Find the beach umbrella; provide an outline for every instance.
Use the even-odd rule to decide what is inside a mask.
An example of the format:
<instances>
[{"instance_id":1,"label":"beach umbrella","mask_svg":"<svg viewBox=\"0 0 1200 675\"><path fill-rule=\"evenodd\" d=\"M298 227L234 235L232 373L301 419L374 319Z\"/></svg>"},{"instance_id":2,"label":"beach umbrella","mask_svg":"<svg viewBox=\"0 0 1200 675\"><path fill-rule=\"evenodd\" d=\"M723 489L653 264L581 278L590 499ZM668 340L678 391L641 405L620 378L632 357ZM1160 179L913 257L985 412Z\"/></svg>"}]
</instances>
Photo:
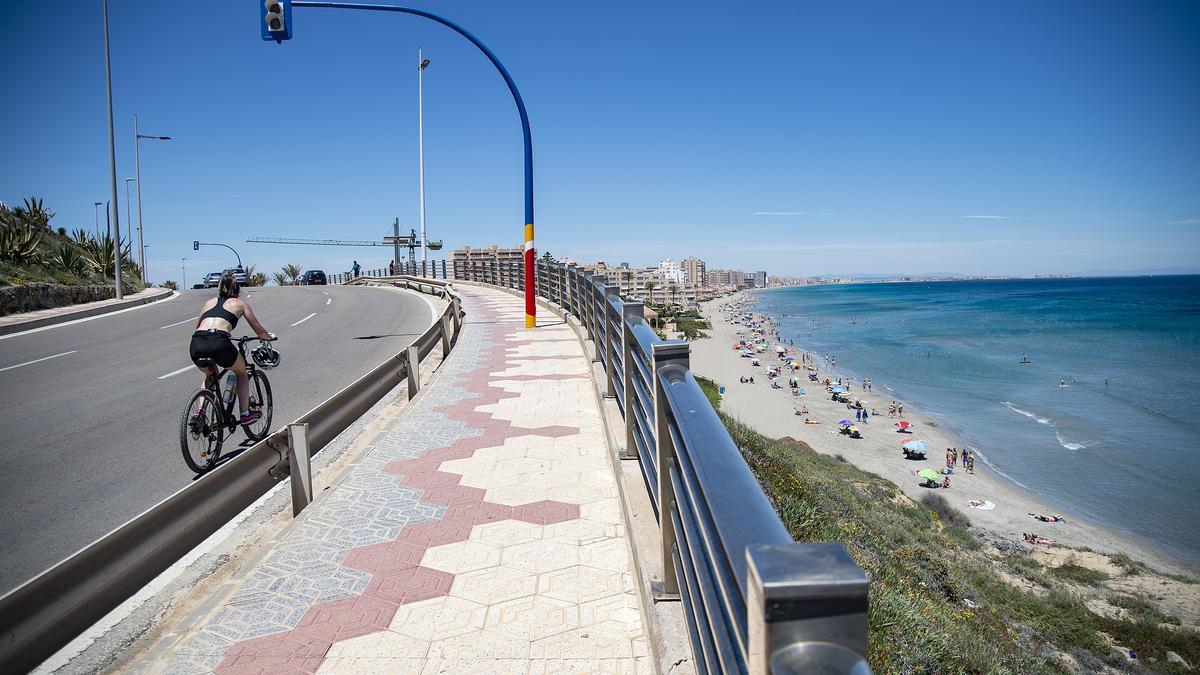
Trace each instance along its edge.
<instances>
[{"instance_id":1,"label":"beach umbrella","mask_svg":"<svg viewBox=\"0 0 1200 675\"><path fill-rule=\"evenodd\" d=\"M912 426L910 422L906 421L901 421L896 423L897 427L902 430L907 430Z\"/></svg>"},{"instance_id":2,"label":"beach umbrella","mask_svg":"<svg viewBox=\"0 0 1200 675\"><path fill-rule=\"evenodd\" d=\"M847 419L843 420L842 420L837 424L844 426L851 426L855 423Z\"/></svg>"},{"instance_id":3,"label":"beach umbrella","mask_svg":"<svg viewBox=\"0 0 1200 675\"><path fill-rule=\"evenodd\" d=\"M911 451L925 452L926 448L926 442L922 440L910 440L902 443L902 446Z\"/></svg>"},{"instance_id":4,"label":"beach umbrella","mask_svg":"<svg viewBox=\"0 0 1200 675\"><path fill-rule=\"evenodd\" d=\"M925 469L918 472L918 476L931 480L938 480L942 476L937 472L930 469Z\"/></svg>"},{"instance_id":5,"label":"beach umbrella","mask_svg":"<svg viewBox=\"0 0 1200 675\"><path fill-rule=\"evenodd\" d=\"M834 386L829 390L833 393L842 393L847 391L846 387L840 386Z\"/></svg>"}]
</instances>

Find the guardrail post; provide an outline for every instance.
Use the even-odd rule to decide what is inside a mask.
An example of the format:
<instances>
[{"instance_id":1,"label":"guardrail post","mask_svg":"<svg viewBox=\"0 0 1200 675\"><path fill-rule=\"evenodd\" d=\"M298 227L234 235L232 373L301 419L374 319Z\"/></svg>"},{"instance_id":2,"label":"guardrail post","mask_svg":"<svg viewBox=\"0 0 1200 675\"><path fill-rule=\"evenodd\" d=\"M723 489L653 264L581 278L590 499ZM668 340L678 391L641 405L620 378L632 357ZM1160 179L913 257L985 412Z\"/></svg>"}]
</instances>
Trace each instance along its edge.
<instances>
[{"instance_id":1,"label":"guardrail post","mask_svg":"<svg viewBox=\"0 0 1200 675\"><path fill-rule=\"evenodd\" d=\"M441 326L441 338L443 353L443 360L448 355L450 350L451 330L451 321L449 317L443 314L440 320Z\"/></svg>"},{"instance_id":2,"label":"guardrail post","mask_svg":"<svg viewBox=\"0 0 1200 675\"><path fill-rule=\"evenodd\" d=\"M622 349L622 363L624 402L622 412L626 428L625 449L620 455L619 459L638 459L639 455L634 439L636 416L633 405L636 395L633 380L637 366L634 360L633 349L639 349L629 324L629 318L643 318L644 314L643 303L625 302L622 306L622 316L620 324Z\"/></svg>"},{"instance_id":3,"label":"guardrail post","mask_svg":"<svg viewBox=\"0 0 1200 675\"><path fill-rule=\"evenodd\" d=\"M410 400L418 393L420 386L419 376L420 364L419 348L415 345L410 345L406 351L407 356L406 361L408 392L408 396Z\"/></svg>"},{"instance_id":4,"label":"guardrail post","mask_svg":"<svg viewBox=\"0 0 1200 675\"><path fill-rule=\"evenodd\" d=\"M622 320L617 308L613 306L612 299L619 301L618 290L616 286L603 286L604 296L603 300L604 316L603 320L604 328L602 332L605 352L606 390L605 397L614 398L616 393L614 378L615 378L614 359L618 357L614 343L618 336L611 335L610 332L614 323L619 325Z\"/></svg>"},{"instance_id":5,"label":"guardrail post","mask_svg":"<svg viewBox=\"0 0 1200 675\"><path fill-rule=\"evenodd\" d=\"M308 423L298 424L288 424L288 436L290 479L290 484L294 518L313 500L310 455L308 437Z\"/></svg>"},{"instance_id":6,"label":"guardrail post","mask_svg":"<svg viewBox=\"0 0 1200 675\"><path fill-rule=\"evenodd\" d=\"M655 436L655 467L657 475L657 496L663 567L663 583L661 592L655 594L655 600L679 600L679 586L673 559L677 539L672 518L675 500L674 486L671 477L676 451L670 431L668 417L668 401L659 376L660 370L667 365L679 365L688 369L690 348L687 342L679 340L652 344L652 363Z\"/></svg>"},{"instance_id":7,"label":"guardrail post","mask_svg":"<svg viewBox=\"0 0 1200 675\"><path fill-rule=\"evenodd\" d=\"M868 579L840 543L800 544L752 544L747 549L747 587L748 671L753 674L813 672L870 673L865 657L868 646Z\"/></svg>"}]
</instances>

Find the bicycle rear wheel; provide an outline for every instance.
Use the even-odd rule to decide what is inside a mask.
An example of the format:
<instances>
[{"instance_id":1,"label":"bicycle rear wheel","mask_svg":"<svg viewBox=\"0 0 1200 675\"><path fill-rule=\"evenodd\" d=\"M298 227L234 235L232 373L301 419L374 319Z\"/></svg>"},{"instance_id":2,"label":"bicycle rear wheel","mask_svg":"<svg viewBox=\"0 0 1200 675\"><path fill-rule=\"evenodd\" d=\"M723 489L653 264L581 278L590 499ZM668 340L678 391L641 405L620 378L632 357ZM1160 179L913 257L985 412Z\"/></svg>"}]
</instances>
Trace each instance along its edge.
<instances>
[{"instance_id":1,"label":"bicycle rear wheel","mask_svg":"<svg viewBox=\"0 0 1200 675\"><path fill-rule=\"evenodd\" d=\"M221 419L220 400L212 391L201 389L191 395L182 411L180 423L180 439L183 456L188 466L197 474L203 473L211 469L219 458L224 432Z\"/></svg>"},{"instance_id":2,"label":"bicycle rear wheel","mask_svg":"<svg viewBox=\"0 0 1200 675\"><path fill-rule=\"evenodd\" d=\"M251 425L243 425L246 434L254 443L262 440L270 433L273 410L272 394L269 382L265 374L261 371L256 369L250 382L250 391L249 410L257 409L261 411L261 418Z\"/></svg>"}]
</instances>

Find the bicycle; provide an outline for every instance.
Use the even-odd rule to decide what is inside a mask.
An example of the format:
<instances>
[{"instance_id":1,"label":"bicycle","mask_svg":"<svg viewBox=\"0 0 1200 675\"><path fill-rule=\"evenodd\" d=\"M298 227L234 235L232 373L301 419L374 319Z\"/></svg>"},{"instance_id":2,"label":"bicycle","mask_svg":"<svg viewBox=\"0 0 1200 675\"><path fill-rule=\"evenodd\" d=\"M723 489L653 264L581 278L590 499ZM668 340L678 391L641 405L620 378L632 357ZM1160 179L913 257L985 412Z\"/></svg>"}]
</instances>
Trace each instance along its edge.
<instances>
[{"instance_id":1,"label":"bicycle","mask_svg":"<svg viewBox=\"0 0 1200 675\"><path fill-rule=\"evenodd\" d=\"M226 431L232 436L238 426L243 426L247 437L255 444L269 435L273 409L270 382L263 371L279 364L279 353L270 348L266 340L247 357L246 343L259 338L250 335L234 339L245 366L250 383L249 410L259 409L262 414L258 421L248 425L240 425L240 417L233 411L237 401L236 389L226 392L229 401L223 399L220 384L227 373L234 375L229 368L218 369L216 365L210 363L204 386L190 395L182 411L180 423L180 439L182 452L186 463L197 474L205 473L214 467L219 458Z\"/></svg>"}]
</instances>

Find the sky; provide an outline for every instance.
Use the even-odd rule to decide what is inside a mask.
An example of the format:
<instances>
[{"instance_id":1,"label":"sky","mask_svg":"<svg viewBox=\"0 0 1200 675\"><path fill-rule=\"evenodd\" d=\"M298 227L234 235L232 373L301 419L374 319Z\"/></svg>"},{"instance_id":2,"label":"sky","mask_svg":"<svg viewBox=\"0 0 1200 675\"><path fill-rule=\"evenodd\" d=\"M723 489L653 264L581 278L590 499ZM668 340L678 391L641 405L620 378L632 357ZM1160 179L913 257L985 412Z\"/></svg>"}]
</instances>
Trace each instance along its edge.
<instances>
[{"instance_id":1,"label":"sky","mask_svg":"<svg viewBox=\"0 0 1200 675\"><path fill-rule=\"evenodd\" d=\"M448 17L475 33L508 67L526 102L533 132L537 244L557 257L643 265L695 255L715 267L762 269L777 275L955 273L1016 275L1200 270L1200 4L1193 1L864 2L430 2L413 5ZM524 224L520 122L504 83L481 53L452 30L412 15L295 7L292 40L277 45L260 40L258 0L175 3L109 0L120 220L126 231L125 178L134 176L133 115L139 114L141 132L174 140L141 142L143 223L150 280L189 280L235 263L226 248L191 249L193 240L227 243L263 272L291 263L340 273L357 258L367 268L385 265L392 249L246 244L249 237L381 239L398 216L405 231L418 223L417 48L432 62L423 79L428 238L453 246L520 245ZM35 194L55 213L54 227L95 227L95 202L111 200L101 0L0 2L0 76L7 98L0 110L0 200L12 206Z\"/></svg>"}]
</instances>

